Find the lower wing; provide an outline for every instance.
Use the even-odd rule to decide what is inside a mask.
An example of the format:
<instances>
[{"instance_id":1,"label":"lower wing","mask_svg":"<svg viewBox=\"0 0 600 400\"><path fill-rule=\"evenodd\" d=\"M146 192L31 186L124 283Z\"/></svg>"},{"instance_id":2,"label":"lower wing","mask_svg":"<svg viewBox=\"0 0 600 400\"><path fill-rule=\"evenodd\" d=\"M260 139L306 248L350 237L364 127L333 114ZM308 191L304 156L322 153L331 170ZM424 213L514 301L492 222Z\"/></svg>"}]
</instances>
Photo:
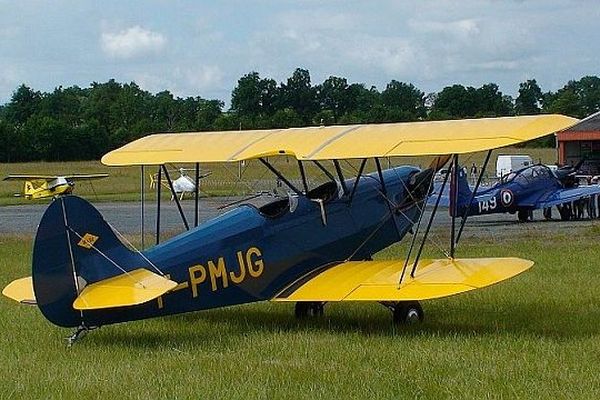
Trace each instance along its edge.
<instances>
[{"instance_id":1,"label":"lower wing","mask_svg":"<svg viewBox=\"0 0 600 400\"><path fill-rule=\"evenodd\" d=\"M275 297L273 301L391 301L424 300L445 297L485 287L513 277L530 268L535 263L531 261L517 258L474 258L470 259L445 259L420 261L414 277L410 276L411 262L402 282L399 286L400 277L404 264L404 260L368 261L359 261L345 262L324 268L306 276L289 286Z\"/></svg>"},{"instance_id":2,"label":"lower wing","mask_svg":"<svg viewBox=\"0 0 600 400\"><path fill-rule=\"evenodd\" d=\"M546 193L540 197L534 200L525 199L517 204L520 206L536 208L545 208L570 202L584 198L588 196L600 194L600 185L594 185L592 186L584 186L567 189L560 189Z\"/></svg>"}]
</instances>

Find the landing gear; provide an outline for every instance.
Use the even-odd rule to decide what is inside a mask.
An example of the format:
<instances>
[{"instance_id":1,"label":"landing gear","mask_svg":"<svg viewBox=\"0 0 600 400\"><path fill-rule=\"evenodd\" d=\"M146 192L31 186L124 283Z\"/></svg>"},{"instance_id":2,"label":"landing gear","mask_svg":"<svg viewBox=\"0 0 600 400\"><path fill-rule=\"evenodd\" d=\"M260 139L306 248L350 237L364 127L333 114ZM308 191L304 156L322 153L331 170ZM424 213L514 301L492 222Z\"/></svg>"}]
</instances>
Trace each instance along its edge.
<instances>
[{"instance_id":1,"label":"landing gear","mask_svg":"<svg viewBox=\"0 0 600 400\"><path fill-rule=\"evenodd\" d=\"M296 318L301 319L311 317L316 317L323 316L324 312L324 308L325 302L297 302L295 306L295 314Z\"/></svg>"},{"instance_id":2,"label":"landing gear","mask_svg":"<svg viewBox=\"0 0 600 400\"><path fill-rule=\"evenodd\" d=\"M97 329L97 327L88 327L84 325L82 325L77 328L73 334L66 338L67 342L67 347L69 347L73 346L76 342L80 340L87 335L87 333L95 329Z\"/></svg>"},{"instance_id":3,"label":"landing gear","mask_svg":"<svg viewBox=\"0 0 600 400\"><path fill-rule=\"evenodd\" d=\"M530 210L518 210L517 214L519 222L526 222L533 219L533 212Z\"/></svg>"},{"instance_id":4,"label":"landing gear","mask_svg":"<svg viewBox=\"0 0 600 400\"><path fill-rule=\"evenodd\" d=\"M393 321L394 323L400 325L410 325L418 323L423 321L424 317L424 312L421 305L418 301L406 301L404 302L398 302L394 304L384 304L392 311Z\"/></svg>"}]
</instances>

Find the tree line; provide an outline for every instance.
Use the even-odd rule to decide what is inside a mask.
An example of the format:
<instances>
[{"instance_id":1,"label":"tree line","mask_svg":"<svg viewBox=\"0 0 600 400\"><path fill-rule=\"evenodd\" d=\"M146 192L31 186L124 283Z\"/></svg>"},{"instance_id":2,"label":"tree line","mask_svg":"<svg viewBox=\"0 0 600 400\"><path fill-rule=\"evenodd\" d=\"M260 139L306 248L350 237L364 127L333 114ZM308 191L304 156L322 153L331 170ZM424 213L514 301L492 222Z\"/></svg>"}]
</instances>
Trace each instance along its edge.
<instances>
[{"instance_id":1,"label":"tree line","mask_svg":"<svg viewBox=\"0 0 600 400\"><path fill-rule=\"evenodd\" d=\"M22 84L13 93L9 102L0 107L0 162L11 162L40 160L53 161L98 159L105 153L135 139L154 132L166 132L282 128L316 125L373 123L489 117L546 113L559 113L581 118L600 110L600 78L590 75L571 81L555 92L544 92L534 78L521 83L516 98L503 94L493 82L477 88L457 84L443 88L440 92L426 94L412 84L393 80L382 90L359 83L348 83L346 78L331 76L321 83L313 86L309 71L299 68L283 83L252 72L241 77L232 92L230 110L224 110L224 101L199 97L179 98L165 90L154 94L142 89L133 82L123 84L113 80L103 83L92 83L89 88L59 87L52 92L40 92ZM537 141L537 145L552 145L554 138Z\"/></svg>"}]
</instances>

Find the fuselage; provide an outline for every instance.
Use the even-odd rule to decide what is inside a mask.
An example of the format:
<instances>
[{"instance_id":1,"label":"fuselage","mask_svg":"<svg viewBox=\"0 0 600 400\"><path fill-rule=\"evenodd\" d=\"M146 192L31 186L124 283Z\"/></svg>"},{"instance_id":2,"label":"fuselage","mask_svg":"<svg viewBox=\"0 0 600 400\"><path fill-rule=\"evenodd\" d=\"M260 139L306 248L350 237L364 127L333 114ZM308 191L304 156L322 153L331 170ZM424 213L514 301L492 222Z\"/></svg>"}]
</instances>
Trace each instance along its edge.
<instances>
[{"instance_id":1,"label":"fuselage","mask_svg":"<svg viewBox=\"0 0 600 400\"><path fill-rule=\"evenodd\" d=\"M458 212L459 217L463 215L468 204L468 212L468 216L523 211L528 211L538 207L535 206L554 192L563 188L563 184L555 177L550 169L542 165L537 165L517 171L506 176L493 186L489 188L480 188L470 204L472 193L468 185L464 171L459 174Z\"/></svg>"},{"instance_id":2,"label":"fuselage","mask_svg":"<svg viewBox=\"0 0 600 400\"><path fill-rule=\"evenodd\" d=\"M179 285L175 289L158 299L142 305L120 309L86 312L86 320L97 325L271 299L283 290L312 272L346 260L363 260L403 238L418 218L423 206L420 202L429 190L429 179L419 181L420 189L409 195L408 191L415 187L414 178L420 171L413 167L399 167L383 171L385 186L380 183L377 173L362 177L351 202L349 194L353 189L354 180L346 180L347 195L339 195L337 186L332 182L323 186L308 196L294 196L260 208L244 204L144 252L145 256L157 267ZM327 197L324 201L326 225L323 220L320 205L312 197Z\"/></svg>"}]
</instances>

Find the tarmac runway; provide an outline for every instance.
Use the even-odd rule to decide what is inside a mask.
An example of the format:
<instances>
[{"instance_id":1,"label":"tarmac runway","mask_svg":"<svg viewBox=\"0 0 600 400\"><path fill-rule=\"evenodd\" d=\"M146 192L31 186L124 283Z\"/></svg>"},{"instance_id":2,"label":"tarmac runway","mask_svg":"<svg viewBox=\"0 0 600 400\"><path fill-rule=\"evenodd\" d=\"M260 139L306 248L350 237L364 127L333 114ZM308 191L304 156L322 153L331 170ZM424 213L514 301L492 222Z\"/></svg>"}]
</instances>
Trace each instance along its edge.
<instances>
[{"instance_id":1,"label":"tarmac runway","mask_svg":"<svg viewBox=\"0 0 600 400\"><path fill-rule=\"evenodd\" d=\"M490 237L509 236L517 232L530 231L535 232L541 229L545 231L552 230L561 231L593 224L600 223L600 220L592 221L587 220L563 222L559 220L544 221L540 211L535 211L533 222L523 223L518 222L516 215L506 214L496 214L469 218L464 232L465 236L474 237ZM48 204L31 203L21 205L0 207L0 234L34 235L38 224ZM136 202L111 202L94 204L108 222L120 232L131 235L139 234L141 217L140 204ZM173 234L184 231L185 229L176 206L175 202L164 201L161 207L161 232ZM199 213L199 221L203 222L223 212L216 208L235 200L230 198L204 198L200 200ZM145 234L154 234L156 226L156 207L154 203L146 202L145 207ZM440 209L434 221L434 227L450 226L450 219L447 209ZM182 205L190 226L194 225L194 201L183 201ZM431 212L428 208L423 220L423 226ZM554 212L554 217L558 219L558 213Z\"/></svg>"}]
</instances>

